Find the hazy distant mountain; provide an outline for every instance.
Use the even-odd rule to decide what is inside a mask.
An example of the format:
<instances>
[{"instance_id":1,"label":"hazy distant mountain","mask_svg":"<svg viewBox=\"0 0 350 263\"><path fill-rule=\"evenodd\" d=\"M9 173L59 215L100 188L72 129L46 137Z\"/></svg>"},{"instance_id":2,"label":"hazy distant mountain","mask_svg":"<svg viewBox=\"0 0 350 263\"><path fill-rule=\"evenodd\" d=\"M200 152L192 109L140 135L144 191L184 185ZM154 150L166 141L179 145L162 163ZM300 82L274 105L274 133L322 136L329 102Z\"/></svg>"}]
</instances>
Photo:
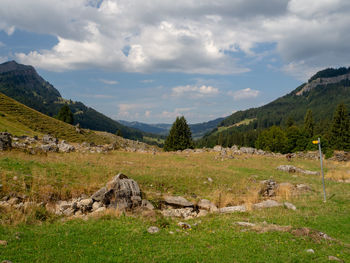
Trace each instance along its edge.
<instances>
[{"instance_id":1,"label":"hazy distant mountain","mask_svg":"<svg viewBox=\"0 0 350 263\"><path fill-rule=\"evenodd\" d=\"M52 116L56 115L61 107L65 104L68 104L74 115L75 123L80 123L81 127L101 131L106 131L114 134L117 130L121 130L123 137L134 139L143 139L143 134L141 131L127 127L91 108L86 106L82 103L64 99L61 95L58 90L54 88L51 84L38 75L36 71L32 66L28 66L16 63L15 61L12 61L0 64L0 92L22 103L27 106L47 115Z\"/></svg>"},{"instance_id":2,"label":"hazy distant mountain","mask_svg":"<svg viewBox=\"0 0 350 263\"><path fill-rule=\"evenodd\" d=\"M118 120L120 123L126 126L139 129L139 130L150 133L161 135L167 135L172 125L173 124L158 123L160 124L148 124L135 121L133 122L126 121L122 120ZM207 133L214 129L224 118L220 118L207 122L192 124L189 125L192 132L192 136L195 140L203 136Z\"/></svg>"}]
</instances>

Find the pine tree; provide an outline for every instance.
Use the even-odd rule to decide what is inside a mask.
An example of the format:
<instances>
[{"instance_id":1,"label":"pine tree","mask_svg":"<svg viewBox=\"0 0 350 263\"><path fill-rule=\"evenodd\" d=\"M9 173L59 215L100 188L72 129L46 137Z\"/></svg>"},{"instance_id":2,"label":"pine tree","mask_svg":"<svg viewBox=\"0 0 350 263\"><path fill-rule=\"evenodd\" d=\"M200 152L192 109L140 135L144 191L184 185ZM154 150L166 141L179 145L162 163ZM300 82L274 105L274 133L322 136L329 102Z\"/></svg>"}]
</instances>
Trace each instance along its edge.
<instances>
[{"instance_id":1,"label":"pine tree","mask_svg":"<svg viewBox=\"0 0 350 263\"><path fill-rule=\"evenodd\" d=\"M337 107L334 114L333 121L331 128L331 137L330 135L331 144L335 150L350 150L350 123L349 116L346 109L345 105L342 103L337 106Z\"/></svg>"},{"instance_id":2,"label":"pine tree","mask_svg":"<svg viewBox=\"0 0 350 263\"><path fill-rule=\"evenodd\" d=\"M314 134L314 130L315 124L313 119L313 115L311 110L309 109L306 114L304 120L304 132L307 138L312 138Z\"/></svg>"},{"instance_id":3,"label":"pine tree","mask_svg":"<svg viewBox=\"0 0 350 263\"><path fill-rule=\"evenodd\" d=\"M62 121L67 123L72 124L74 123L74 119L73 114L68 105L64 105L59 111L59 112L57 116L57 120L58 119Z\"/></svg>"},{"instance_id":4,"label":"pine tree","mask_svg":"<svg viewBox=\"0 0 350 263\"><path fill-rule=\"evenodd\" d=\"M164 150L166 151L170 151L183 150L190 148L194 148L194 144L192 138L191 131L188 125L184 116L180 117L177 117L175 121L172 126L168 136L166 139L164 146Z\"/></svg>"}]
</instances>

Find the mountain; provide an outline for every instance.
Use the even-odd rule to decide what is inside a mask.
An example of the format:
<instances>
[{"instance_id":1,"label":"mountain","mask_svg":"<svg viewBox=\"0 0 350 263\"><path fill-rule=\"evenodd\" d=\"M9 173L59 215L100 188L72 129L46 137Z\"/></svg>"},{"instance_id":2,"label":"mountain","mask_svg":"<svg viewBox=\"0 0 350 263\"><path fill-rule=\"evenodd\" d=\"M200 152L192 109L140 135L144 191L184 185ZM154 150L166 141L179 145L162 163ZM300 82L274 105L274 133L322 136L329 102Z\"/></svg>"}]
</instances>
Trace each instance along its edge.
<instances>
[{"instance_id":1,"label":"mountain","mask_svg":"<svg viewBox=\"0 0 350 263\"><path fill-rule=\"evenodd\" d=\"M140 122L134 121L131 122L123 120L118 120L118 122L128 127L135 128L140 130L144 132L156 134L161 135L167 135L171 127L171 124L148 124Z\"/></svg>"},{"instance_id":2,"label":"mountain","mask_svg":"<svg viewBox=\"0 0 350 263\"><path fill-rule=\"evenodd\" d=\"M167 136L171 128L172 124L166 124L162 123L156 124L148 124L135 121L134 122L130 122L122 120L118 120L120 123L126 126L138 129L145 132L150 133ZM195 139L201 138L202 137L207 133L213 130L224 118L220 118L207 122L200 123L194 124L189 124L192 133L192 137Z\"/></svg>"},{"instance_id":3,"label":"mountain","mask_svg":"<svg viewBox=\"0 0 350 263\"><path fill-rule=\"evenodd\" d=\"M119 130L125 138L142 140L143 134L141 131L131 128L125 126L95 110L92 108L88 107L82 103L64 99L61 95L58 90L54 88L51 84L43 79L32 66L30 66L19 64L14 61L10 61L0 65L0 92L8 96L25 105L49 116L55 116L63 105L67 103L74 115L74 124L79 123L82 128L90 129L100 131L106 131L114 134Z\"/></svg>"},{"instance_id":4,"label":"mountain","mask_svg":"<svg viewBox=\"0 0 350 263\"><path fill-rule=\"evenodd\" d=\"M318 72L308 80L308 82L303 84L288 94L260 107L236 112L219 123L218 127L202 138L199 143L200 146L212 146L218 143L222 138L233 137L232 142L236 144L254 146L254 142L257 137L259 131L275 125L280 126L286 125L287 119L293 119L299 125L303 123L304 117L308 109L312 110L314 120L319 123L318 129L319 133L327 128L337 105L342 102L350 109L350 68L343 68L336 69L330 68Z\"/></svg>"}]
</instances>

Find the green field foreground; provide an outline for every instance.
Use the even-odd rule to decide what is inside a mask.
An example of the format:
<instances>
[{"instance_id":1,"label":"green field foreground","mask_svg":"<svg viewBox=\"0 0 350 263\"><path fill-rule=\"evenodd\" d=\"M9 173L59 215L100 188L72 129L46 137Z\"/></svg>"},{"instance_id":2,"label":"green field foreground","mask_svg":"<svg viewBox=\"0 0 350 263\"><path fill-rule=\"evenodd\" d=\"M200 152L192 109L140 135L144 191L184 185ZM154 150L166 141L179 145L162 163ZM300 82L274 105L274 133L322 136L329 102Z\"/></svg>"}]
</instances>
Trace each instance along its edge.
<instances>
[{"instance_id":1,"label":"green field foreground","mask_svg":"<svg viewBox=\"0 0 350 263\"><path fill-rule=\"evenodd\" d=\"M0 154L1 182L3 186L1 195L9 194L12 190L38 201L47 201L51 198L67 199L84 194L90 194L102 186L117 172L123 172L138 182L146 197L156 204L163 194L181 195L194 202L205 197L220 206L227 206L258 201L262 199L255 194L261 180L272 178L278 182L303 183L311 187L313 191L296 196L285 195L277 197L279 201L287 200L297 206L296 211L280 207L226 215L214 214L186 221L191 225L192 229L183 229L176 224L181 220L164 218L157 214L105 215L100 218L67 220L54 216L38 217L38 213L25 215L21 220L14 218L10 211L0 211L0 239L8 242L7 246L0 246L0 262L6 259L14 262L329 262L328 256L334 256L346 262L350 262L350 184L334 181L338 178L347 178L349 169L348 165L326 161L326 188L329 199L325 204L322 200L321 176L295 175L284 173L275 169L279 164L286 164L285 158L279 158L255 156L238 156L234 159L216 160L214 153L189 154L162 153L157 155L136 153L114 152L107 154L50 154L46 156L27 155L23 153L10 152ZM299 236L289 232L278 232L274 231L262 233L237 225L239 221L290 226L294 229L305 227L323 232L335 240L316 239L309 236ZM319 161L297 159L288 164L311 170L319 170ZM160 232L153 234L146 232L149 226L159 226ZM23 182L31 175L31 189L23 187ZM307 253L306 249L313 249L315 253ZM209 176L214 182L208 182Z\"/></svg>"}]
</instances>

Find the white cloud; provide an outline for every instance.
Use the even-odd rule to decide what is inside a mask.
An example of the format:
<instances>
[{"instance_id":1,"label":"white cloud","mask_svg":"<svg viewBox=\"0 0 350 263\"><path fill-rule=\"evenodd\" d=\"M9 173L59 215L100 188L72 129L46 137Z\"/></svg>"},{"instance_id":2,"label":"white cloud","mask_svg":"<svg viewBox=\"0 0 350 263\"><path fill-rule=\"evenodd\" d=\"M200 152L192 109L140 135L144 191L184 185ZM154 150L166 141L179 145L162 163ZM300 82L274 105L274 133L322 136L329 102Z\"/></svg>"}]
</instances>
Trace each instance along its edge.
<instances>
[{"instance_id":1,"label":"white cloud","mask_svg":"<svg viewBox=\"0 0 350 263\"><path fill-rule=\"evenodd\" d=\"M118 81L112 80L100 79L101 82L107 85L115 85L119 83Z\"/></svg>"},{"instance_id":2,"label":"white cloud","mask_svg":"<svg viewBox=\"0 0 350 263\"><path fill-rule=\"evenodd\" d=\"M190 98L195 98L215 95L219 93L219 89L211 86L202 85L202 86L191 85L188 85L184 86L179 86L172 88L172 96L176 97L187 96L192 97Z\"/></svg>"},{"instance_id":3,"label":"white cloud","mask_svg":"<svg viewBox=\"0 0 350 263\"><path fill-rule=\"evenodd\" d=\"M152 83L155 81L151 79L144 79L146 80L142 80L139 82L147 84L148 83Z\"/></svg>"},{"instance_id":4,"label":"white cloud","mask_svg":"<svg viewBox=\"0 0 350 263\"><path fill-rule=\"evenodd\" d=\"M249 61L261 56L258 48L259 44L273 43L285 66L292 75L299 71L330 66L349 65L350 57L350 36L348 28L350 21L350 0L255 0L245 1L241 0L199 1L179 0L175 2L170 0L104 0L99 6L95 0L58 1L54 0L2 0L0 12L0 29L11 35L16 28L42 34L49 34L57 37L58 44L48 50L34 50L28 53L19 53L15 55L20 62L55 71L98 67L116 71L137 72L178 72L208 74L235 74L249 71ZM245 56L242 62L242 51Z\"/></svg>"},{"instance_id":5,"label":"white cloud","mask_svg":"<svg viewBox=\"0 0 350 263\"><path fill-rule=\"evenodd\" d=\"M245 88L247 89L243 89L236 91L229 91L228 94L230 96L234 96L232 97L236 100L239 100L255 98L260 94L260 91L251 89L249 88Z\"/></svg>"}]
</instances>

